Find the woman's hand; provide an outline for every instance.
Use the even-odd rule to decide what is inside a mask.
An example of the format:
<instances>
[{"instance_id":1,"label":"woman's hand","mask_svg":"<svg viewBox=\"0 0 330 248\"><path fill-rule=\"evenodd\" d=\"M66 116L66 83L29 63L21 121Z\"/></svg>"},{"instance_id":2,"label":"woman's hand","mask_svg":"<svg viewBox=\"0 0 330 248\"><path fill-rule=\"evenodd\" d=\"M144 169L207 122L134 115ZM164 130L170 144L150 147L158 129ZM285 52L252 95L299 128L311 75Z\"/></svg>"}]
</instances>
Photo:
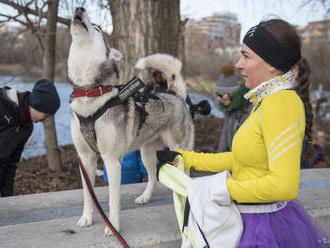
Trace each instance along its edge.
<instances>
[{"instance_id":1,"label":"woman's hand","mask_svg":"<svg viewBox=\"0 0 330 248\"><path fill-rule=\"evenodd\" d=\"M159 150L161 151L157 151L156 156L157 156L158 164L163 164L168 163L176 167L177 167L178 163L178 160L177 162L176 158L178 155L182 156L182 154L175 151L165 150Z\"/></svg>"}]
</instances>

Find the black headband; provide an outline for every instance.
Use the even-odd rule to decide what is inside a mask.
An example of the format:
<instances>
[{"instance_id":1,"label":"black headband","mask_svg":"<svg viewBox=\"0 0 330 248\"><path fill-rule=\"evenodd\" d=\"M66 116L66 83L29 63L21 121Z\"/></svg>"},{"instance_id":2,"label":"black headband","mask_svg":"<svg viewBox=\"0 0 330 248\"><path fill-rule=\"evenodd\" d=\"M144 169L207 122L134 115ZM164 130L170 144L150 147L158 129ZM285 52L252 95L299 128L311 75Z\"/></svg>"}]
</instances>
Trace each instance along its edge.
<instances>
[{"instance_id":1,"label":"black headband","mask_svg":"<svg viewBox=\"0 0 330 248\"><path fill-rule=\"evenodd\" d=\"M291 67L297 63L301 58L296 56L286 48L281 45L273 36L273 35L264 28L262 24L258 24L258 25L251 28L246 34L243 40L244 45L245 44L252 50L267 63L272 66L284 72L289 71Z\"/></svg>"}]
</instances>

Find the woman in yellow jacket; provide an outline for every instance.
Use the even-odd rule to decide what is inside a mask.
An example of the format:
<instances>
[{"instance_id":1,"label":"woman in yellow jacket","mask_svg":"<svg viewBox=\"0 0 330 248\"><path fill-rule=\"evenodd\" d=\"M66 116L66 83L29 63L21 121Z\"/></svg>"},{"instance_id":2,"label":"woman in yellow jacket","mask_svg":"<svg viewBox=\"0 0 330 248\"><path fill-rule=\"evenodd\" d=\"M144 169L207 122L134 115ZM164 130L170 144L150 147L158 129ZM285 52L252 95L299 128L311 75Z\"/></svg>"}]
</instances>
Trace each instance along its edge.
<instances>
[{"instance_id":1,"label":"woman in yellow jacket","mask_svg":"<svg viewBox=\"0 0 330 248\"><path fill-rule=\"evenodd\" d=\"M301 55L301 42L294 28L288 23L279 19L273 19L260 23L249 30L244 38L241 50L241 56L236 65L245 81L245 86L251 90L244 96L254 105L251 113L235 134L232 145L232 152L212 154L177 150L182 155L186 169L194 168L201 171L221 172L226 170L230 171L232 178L227 179L227 189L231 198L237 205L240 210L244 226L244 231L239 243L239 247L304 248L328 247L330 241L325 232L318 227L296 199L299 187L300 167L300 161L303 141L311 142L312 109L309 100L309 83L308 79L309 69L307 62ZM293 68L297 71L294 81Z\"/></svg>"}]
</instances>

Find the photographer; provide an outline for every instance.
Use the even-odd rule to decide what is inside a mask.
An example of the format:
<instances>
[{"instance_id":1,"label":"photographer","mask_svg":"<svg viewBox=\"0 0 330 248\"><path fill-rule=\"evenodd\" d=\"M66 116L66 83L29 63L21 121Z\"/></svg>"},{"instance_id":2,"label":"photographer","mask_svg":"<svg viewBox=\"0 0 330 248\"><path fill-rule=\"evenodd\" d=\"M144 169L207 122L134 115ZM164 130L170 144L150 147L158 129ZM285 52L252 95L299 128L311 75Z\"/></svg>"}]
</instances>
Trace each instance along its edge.
<instances>
[{"instance_id":1,"label":"photographer","mask_svg":"<svg viewBox=\"0 0 330 248\"><path fill-rule=\"evenodd\" d=\"M225 65L222 69L222 73L215 87L215 91L216 99L219 104L220 108L224 114L224 124L221 133L218 151L221 152L231 151L231 147L233 138L240 125L242 124L249 114L249 109L250 105L248 101L244 99L244 94L248 92L248 89L244 85L240 85L238 80L234 74L234 65Z\"/></svg>"}]
</instances>

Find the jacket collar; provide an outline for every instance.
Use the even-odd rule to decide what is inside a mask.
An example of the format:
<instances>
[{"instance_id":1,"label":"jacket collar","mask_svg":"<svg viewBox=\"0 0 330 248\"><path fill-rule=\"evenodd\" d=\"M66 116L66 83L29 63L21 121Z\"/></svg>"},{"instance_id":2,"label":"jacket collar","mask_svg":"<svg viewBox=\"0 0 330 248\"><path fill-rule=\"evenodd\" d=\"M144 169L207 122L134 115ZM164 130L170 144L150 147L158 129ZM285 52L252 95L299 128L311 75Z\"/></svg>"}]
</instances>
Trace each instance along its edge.
<instances>
[{"instance_id":1,"label":"jacket collar","mask_svg":"<svg viewBox=\"0 0 330 248\"><path fill-rule=\"evenodd\" d=\"M20 126L29 125L32 123L28 100L28 95L29 97L30 92L19 92L18 94L17 92L18 100L18 121Z\"/></svg>"},{"instance_id":2,"label":"jacket collar","mask_svg":"<svg viewBox=\"0 0 330 248\"><path fill-rule=\"evenodd\" d=\"M289 71L284 74L273 78L269 80L262 83L245 94L244 97L252 103L254 107L259 105L263 99L267 96L271 95L281 90L290 89L294 88L294 76L292 72L293 71Z\"/></svg>"}]
</instances>

